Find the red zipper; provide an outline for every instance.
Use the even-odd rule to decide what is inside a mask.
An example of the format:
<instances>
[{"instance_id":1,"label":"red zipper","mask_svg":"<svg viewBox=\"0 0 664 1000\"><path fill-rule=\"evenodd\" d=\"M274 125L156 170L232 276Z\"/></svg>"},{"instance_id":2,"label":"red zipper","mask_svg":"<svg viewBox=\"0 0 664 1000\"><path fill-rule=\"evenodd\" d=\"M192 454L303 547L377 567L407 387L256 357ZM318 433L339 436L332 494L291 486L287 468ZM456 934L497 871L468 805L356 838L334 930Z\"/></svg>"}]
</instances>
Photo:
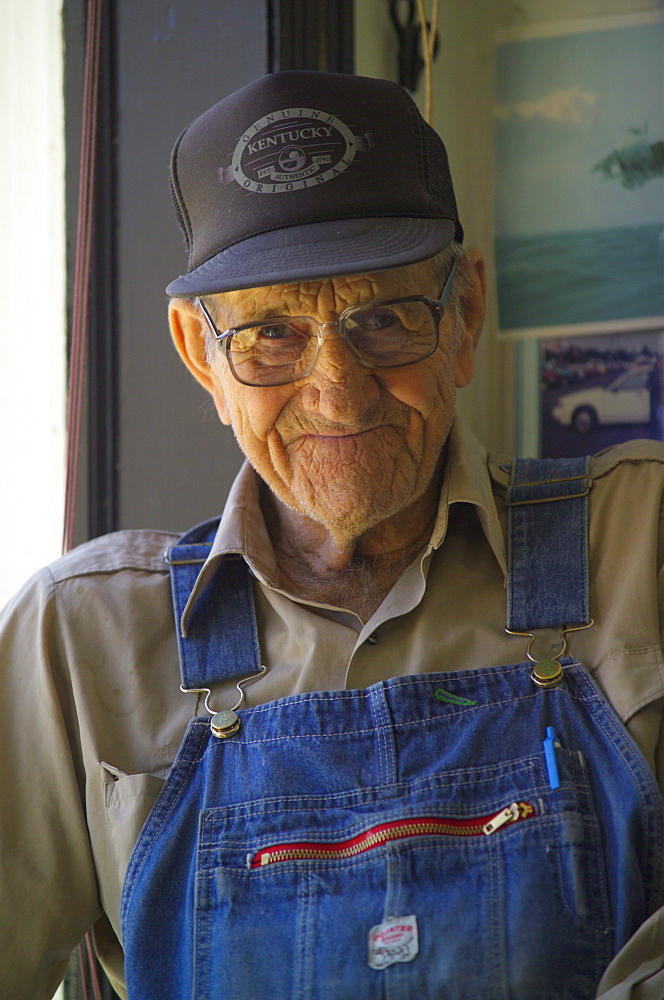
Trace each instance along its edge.
<instances>
[{"instance_id":1,"label":"red zipper","mask_svg":"<svg viewBox=\"0 0 664 1000\"><path fill-rule=\"evenodd\" d=\"M523 802L513 802L498 813L466 820L460 819L433 817L415 817L377 825L366 830L353 838L335 843L325 843L301 841L274 845L262 849L255 854L251 862L251 868L258 868L275 863L298 860L337 860L355 856L392 841L415 836L465 836L490 835L503 826L536 816L535 808L531 804Z\"/></svg>"}]
</instances>

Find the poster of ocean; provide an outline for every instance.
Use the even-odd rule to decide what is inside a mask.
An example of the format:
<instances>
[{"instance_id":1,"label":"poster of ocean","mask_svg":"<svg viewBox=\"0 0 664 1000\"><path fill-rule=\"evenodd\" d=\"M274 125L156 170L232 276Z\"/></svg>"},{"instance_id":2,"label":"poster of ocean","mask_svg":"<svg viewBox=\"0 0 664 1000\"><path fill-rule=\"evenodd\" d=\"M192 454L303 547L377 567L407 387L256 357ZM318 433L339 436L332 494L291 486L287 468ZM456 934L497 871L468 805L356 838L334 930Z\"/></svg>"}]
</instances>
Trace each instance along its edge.
<instances>
[{"instance_id":1,"label":"poster of ocean","mask_svg":"<svg viewBox=\"0 0 664 1000\"><path fill-rule=\"evenodd\" d=\"M504 36L496 48L495 152L495 219L497 281L501 332L522 336L551 336L664 328L664 23L648 16L618 21L579 22L539 37Z\"/></svg>"}]
</instances>

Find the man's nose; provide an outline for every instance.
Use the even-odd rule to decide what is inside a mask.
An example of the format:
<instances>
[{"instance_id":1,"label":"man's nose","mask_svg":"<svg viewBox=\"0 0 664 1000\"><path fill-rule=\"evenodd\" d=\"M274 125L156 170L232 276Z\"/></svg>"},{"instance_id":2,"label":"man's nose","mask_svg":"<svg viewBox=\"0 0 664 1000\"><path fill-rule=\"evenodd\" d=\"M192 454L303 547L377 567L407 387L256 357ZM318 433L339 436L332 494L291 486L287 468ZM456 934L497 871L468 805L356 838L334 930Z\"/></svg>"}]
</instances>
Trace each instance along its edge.
<instances>
[{"instance_id":1,"label":"man's nose","mask_svg":"<svg viewBox=\"0 0 664 1000\"><path fill-rule=\"evenodd\" d=\"M372 369L361 364L341 335L337 322L320 323L325 335L313 372L307 377L303 397L304 403L331 419L340 420L353 420L380 397L380 390Z\"/></svg>"},{"instance_id":2,"label":"man's nose","mask_svg":"<svg viewBox=\"0 0 664 1000\"><path fill-rule=\"evenodd\" d=\"M353 352L341 332L339 321L329 321L319 324L324 339L319 351L314 370L319 372L325 377L335 382L358 378L364 379L371 369L362 364Z\"/></svg>"}]
</instances>

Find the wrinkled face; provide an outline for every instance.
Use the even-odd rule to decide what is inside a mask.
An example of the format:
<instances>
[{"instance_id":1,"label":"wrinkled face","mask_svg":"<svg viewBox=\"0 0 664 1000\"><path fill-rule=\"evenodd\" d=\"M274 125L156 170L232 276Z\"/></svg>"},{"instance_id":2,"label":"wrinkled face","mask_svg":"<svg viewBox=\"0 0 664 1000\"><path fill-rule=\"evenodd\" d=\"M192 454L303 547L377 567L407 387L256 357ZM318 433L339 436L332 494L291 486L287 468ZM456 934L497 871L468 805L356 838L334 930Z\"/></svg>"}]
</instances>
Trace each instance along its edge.
<instances>
[{"instance_id":1,"label":"wrinkled face","mask_svg":"<svg viewBox=\"0 0 664 1000\"><path fill-rule=\"evenodd\" d=\"M433 475L452 422L455 403L455 387L468 381L468 360L473 358L468 336L454 334L452 317L446 313L441 323L439 344L433 356L408 368L368 369L356 360L335 331L328 334L314 371L296 383L277 387L249 387L236 382L221 351L213 369L213 395L222 420L231 424L240 446L255 469L283 503L336 531L359 535L409 505L423 494ZM334 321L345 308L373 300L385 300L420 294L435 298L440 294L428 261L402 268L365 275L288 284L219 294L213 301L214 317L220 330L274 315L310 316L322 322Z\"/></svg>"}]
</instances>

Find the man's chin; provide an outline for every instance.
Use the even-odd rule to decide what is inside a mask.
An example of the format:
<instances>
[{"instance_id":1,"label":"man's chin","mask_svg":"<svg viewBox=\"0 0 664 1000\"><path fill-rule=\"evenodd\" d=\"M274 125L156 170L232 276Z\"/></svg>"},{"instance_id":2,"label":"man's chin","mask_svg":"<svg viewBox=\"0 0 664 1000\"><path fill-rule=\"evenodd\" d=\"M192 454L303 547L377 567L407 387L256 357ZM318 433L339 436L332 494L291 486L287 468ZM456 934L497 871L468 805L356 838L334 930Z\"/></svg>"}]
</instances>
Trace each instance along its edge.
<instances>
[{"instance_id":1,"label":"man's chin","mask_svg":"<svg viewBox=\"0 0 664 1000\"><path fill-rule=\"evenodd\" d=\"M374 497L370 503L367 502L367 493L365 489L360 495L346 494L336 502L333 498L317 498L315 503L298 508L300 512L324 527L338 541L348 543L362 536L396 513L404 505L397 501L389 502L377 502Z\"/></svg>"}]
</instances>

